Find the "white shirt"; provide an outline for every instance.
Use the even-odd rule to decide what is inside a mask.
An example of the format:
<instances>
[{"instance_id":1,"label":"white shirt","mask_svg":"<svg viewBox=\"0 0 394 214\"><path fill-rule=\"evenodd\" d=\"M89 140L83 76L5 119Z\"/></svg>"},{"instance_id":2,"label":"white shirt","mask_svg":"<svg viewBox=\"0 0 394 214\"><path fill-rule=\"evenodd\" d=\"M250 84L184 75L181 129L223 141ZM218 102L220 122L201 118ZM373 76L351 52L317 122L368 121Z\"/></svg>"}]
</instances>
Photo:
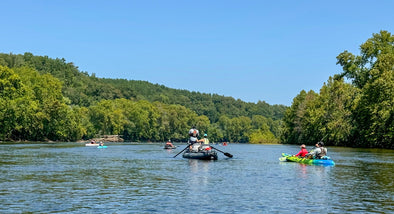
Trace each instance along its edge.
<instances>
[{"instance_id":1,"label":"white shirt","mask_svg":"<svg viewBox=\"0 0 394 214\"><path fill-rule=\"evenodd\" d=\"M194 131L196 131L195 136L191 135L193 136L190 136L190 141L194 142L198 140L197 137L199 135L199 131L196 129L190 129L189 131L189 135L194 133Z\"/></svg>"}]
</instances>

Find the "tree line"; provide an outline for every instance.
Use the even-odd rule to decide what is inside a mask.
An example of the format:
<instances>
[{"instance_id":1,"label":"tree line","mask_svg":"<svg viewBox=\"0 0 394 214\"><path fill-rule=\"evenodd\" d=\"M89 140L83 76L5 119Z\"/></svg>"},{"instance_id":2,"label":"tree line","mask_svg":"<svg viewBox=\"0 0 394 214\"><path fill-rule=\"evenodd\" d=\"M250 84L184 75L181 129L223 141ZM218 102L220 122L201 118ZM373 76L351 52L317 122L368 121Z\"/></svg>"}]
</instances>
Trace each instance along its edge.
<instances>
[{"instance_id":1,"label":"tree line","mask_svg":"<svg viewBox=\"0 0 394 214\"><path fill-rule=\"evenodd\" d=\"M101 135L121 135L126 141L162 141L170 139L174 141L187 141L187 131L192 125L196 125L202 133L207 133L212 141L219 141L263 143L274 143L278 142L280 130L280 122L286 108L282 105L270 105L265 102L249 103L229 97L182 90L171 89L164 86L143 81L116 79L97 78L94 74L90 75L86 72L82 72L72 63L67 63L65 59L52 59L46 56L35 56L31 53L19 54L0 54L0 140L59 141L74 141L82 139L88 139Z\"/></svg>"},{"instance_id":2,"label":"tree line","mask_svg":"<svg viewBox=\"0 0 394 214\"><path fill-rule=\"evenodd\" d=\"M281 141L285 143L300 144L313 144L321 140L325 141L327 145L385 148L393 149L394 135L394 36L386 31L375 34L360 46L360 55L355 55L347 51L340 53L337 57L337 64L342 65L343 72L332 77L322 86L319 93L312 91L302 91L294 98L291 106L287 109L283 119L283 125Z\"/></svg>"},{"instance_id":3,"label":"tree line","mask_svg":"<svg viewBox=\"0 0 394 214\"><path fill-rule=\"evenodd\" d=\"M0 140L59 141L73 141L92 138L101 135L122 135L126 141L164 141L170 139L174 141L187 141L187 130L195 124L201 133L207 133L213 142L225 141L247 143L273 143L306 144L313 145L321 139L328 145L360 147L393 148L394 122L394 37L388 31L380 31L360 46L360 56L344 51L337 56L337 62L342 68L342 72L329 78L318 92L302 90L294 99L291 106L271 105L263 101L256 103L250 103L223 96L168 88L162 85L154 84L145 81L118 79L97 78L94 73L90 75L64 59L52 59L46 56L35 56L31 53L17 54L0 54Z\"/></svg>"}]
</instances>

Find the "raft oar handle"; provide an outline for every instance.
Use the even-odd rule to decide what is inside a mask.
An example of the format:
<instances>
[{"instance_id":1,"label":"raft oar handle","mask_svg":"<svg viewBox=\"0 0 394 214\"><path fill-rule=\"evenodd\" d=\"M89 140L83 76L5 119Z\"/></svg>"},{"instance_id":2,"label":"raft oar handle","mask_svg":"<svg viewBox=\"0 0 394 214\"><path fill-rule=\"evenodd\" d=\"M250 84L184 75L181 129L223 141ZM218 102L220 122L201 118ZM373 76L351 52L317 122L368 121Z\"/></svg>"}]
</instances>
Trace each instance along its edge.
<instances>
[{"instance_id":1,"label":"raft oar handle","mask_svg":"<svg viewBox=\"0 0 394 214\"><path fill-rule=\"evenodd\" d=\"M232 154L225 152L222 151L212 146L209 146L212 148L220 152L221 152L226 156L231 158L234 156Z\"/></svg>"},{"instance_id":2,"label":"raft oar handle","mask_svg":"<svg viewBox=\"0 0 394 214\"><path fill-rule=\"evenodd\" d=\"M177 156L189 147L189 145L181 151L172 158L175 158Z\"/></svg>"}]
</instances>

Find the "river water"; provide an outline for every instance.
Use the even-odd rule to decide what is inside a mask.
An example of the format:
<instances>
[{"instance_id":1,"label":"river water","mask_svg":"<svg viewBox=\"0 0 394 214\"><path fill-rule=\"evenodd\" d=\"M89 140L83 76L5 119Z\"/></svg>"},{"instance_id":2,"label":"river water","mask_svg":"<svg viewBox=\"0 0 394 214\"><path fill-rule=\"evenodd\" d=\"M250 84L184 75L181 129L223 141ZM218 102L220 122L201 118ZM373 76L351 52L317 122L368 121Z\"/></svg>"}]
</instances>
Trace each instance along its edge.
<instances>
[{"instance_id":1,"label":"river water","mask_svg":"<svg viewBox=\"0 0 394 214\"><path fill-rule=\"evenodd\" d=\"M328 155L337 162L335 166L317 166L286 162L282 162L278 160L282 152L297 154L299 147L291 145L267 145L233 144L226 146L215 145L216 148L232 154L234 158L229 158L220 153L217 161L184 160L181 155L172 158L186 146L181 143L177 149L169 151L163 149L163 144L108 144L108 149L99 149L76 143L38 144L7 144L1 143L0 148L0 213L305 213L394 213L394 150L358 149L338 147L329 147Z\"/></svg>"}]
</instances>

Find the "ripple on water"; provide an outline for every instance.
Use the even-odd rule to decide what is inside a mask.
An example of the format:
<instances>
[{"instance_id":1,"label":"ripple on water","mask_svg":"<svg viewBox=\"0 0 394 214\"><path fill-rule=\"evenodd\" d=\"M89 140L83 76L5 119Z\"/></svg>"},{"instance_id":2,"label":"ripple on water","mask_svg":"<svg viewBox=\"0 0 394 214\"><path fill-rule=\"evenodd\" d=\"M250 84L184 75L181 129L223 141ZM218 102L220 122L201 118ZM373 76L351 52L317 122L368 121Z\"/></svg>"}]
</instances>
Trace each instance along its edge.
<instances>
[{"instance_id":1,"label":"ripple on water","mask_svg":"<svg viewBox=\"0 0 394 214\"><path fill-rule=\"evenodd\" d=\"M252 145L232 144L218 148L234 155L231 159L220 153L218 161L201 161L184 159L180 156L173 158L179 151L162 150L162 145L156 144L142 145L144 144L130 145L108 144L108 148L100 150L75 144L57 145L34 144L18 145L0 145L0 195L0 213L18 213L22 212L45 213L59 212L64 213L286 213L362 213L373 212L388 213L393 212L393 184L394 158L391 151L383 150L366 150L343 148L329 148L330 155L337 163L335 167L313 166L277 161L282 152L296 152L300 149L296 146L280 145Z\"/></svg>"}]
</instances>

